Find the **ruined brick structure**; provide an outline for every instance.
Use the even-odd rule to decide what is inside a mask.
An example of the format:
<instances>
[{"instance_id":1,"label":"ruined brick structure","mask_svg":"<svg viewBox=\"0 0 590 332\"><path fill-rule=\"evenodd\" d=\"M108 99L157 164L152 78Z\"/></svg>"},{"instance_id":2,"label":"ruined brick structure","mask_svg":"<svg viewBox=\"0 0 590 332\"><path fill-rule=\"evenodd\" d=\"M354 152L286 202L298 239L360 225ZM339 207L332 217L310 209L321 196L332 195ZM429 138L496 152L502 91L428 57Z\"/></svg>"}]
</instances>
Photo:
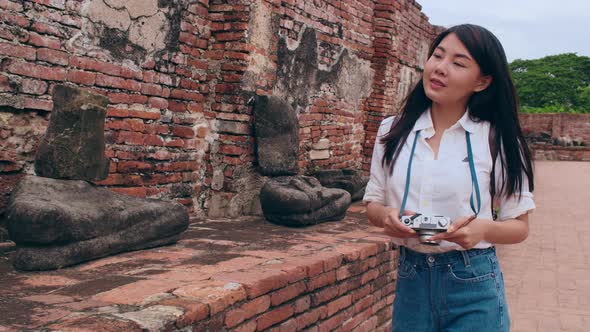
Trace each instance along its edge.
<instances>
[{"instance_id":1,"label":"ruined brick structure","mask_svg":"<svg viewBox=\"0 0 590 332\"><path fill-rule=\"evenodd\" d=\"M539 160L589 161L590 161L590 114L576 114L559 113L555 114L520 114L520 119L525 136L532 142L531 147L534 152L534 159Z\"/></svg>"},{"instance_id":2,"label":"ruined brick structure","mask_svg":"<svg viewBox=\"0 0 590 332\"><path fill-rule=\"evenodd\" d=\"M52 108L51 92L55 84L62 83L83 87L106 95L110 101L106 123L107 153L111 160L110 177L98 183L117 191L134 195L177 200L187 206L197 215L211 216L257 214L261 210L256 196L264 179L256 172L255 143L252 134L252 97L256 95L280 95L297 108L300 126L300 174L320 168L352 168L368 170L371 152L378 124L385 115L394 113L413 82L419 77L429 43L438 29L429 23L419 4L412 0L230 0L176 0L40 0L22 1L0 0L0 210L17 181L26 173L32 173L32 161Z\"/></svg>"}]
</instances>

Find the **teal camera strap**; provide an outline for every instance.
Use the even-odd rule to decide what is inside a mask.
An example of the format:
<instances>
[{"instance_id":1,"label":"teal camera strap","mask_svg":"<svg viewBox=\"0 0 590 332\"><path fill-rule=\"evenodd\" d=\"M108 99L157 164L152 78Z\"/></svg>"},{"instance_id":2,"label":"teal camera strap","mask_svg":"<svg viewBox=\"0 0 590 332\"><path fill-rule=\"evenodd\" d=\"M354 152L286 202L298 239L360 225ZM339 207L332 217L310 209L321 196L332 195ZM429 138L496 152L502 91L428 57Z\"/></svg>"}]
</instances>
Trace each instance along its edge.
<instances>
[{"instance_id":1,"label":"teal camera strap","mask_svg":"<svg viewBox=\"0 0 590 332\"><path fill-rule=\"evenodd\" d=\"M481 199L479 187L473 158L473 155L470 137L470 133L466 131L466 138L468 158L472 182L472 190L470 198L470 205L472 210L476 216L479 214L481 207ZM417 142L420 131L421 130L417 130L415 135L407 168L407 174L403 198L402 203L400 210L400 219L403 214L406 206L409 189L411 176L411 171L412 163ZM477 208L475 207L474 194L474 190L477 202Z\"/></svg>"}]
</instances>

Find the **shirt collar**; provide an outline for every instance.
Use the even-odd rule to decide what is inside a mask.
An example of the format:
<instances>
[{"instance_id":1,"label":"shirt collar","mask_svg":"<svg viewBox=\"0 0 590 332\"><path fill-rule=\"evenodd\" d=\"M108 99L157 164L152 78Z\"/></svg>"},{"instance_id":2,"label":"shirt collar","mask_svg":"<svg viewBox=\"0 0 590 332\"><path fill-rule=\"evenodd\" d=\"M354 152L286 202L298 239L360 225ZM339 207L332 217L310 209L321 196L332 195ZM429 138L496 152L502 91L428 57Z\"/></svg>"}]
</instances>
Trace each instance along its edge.
<instances>
[{"instance_id":1,"label":"shirt collar","mask_svg":"<svg viewBox=\"0 0 590 332\"><path fill-rule=\"evenodd\" d=\"M459 120L452 126L448 129L454 129L460 126L466 131L471 133L475 133L478 127L477 123L473 121L469 115L469 111L468 109ZM433 128L431 113L431 109L429 107L426 112L422 113L416 122L412 130L413 131L428 129Z\"/></svg>"},{"instance_id":2,"label":"shirt collar","mask_svg":"<svg viewBox=\"0 0 590 332\"><path fill-rule=\"evenodd\" d=\"M429 107L425 112L422 113L416 122L412 130L413 131L422 130L426 129L433 128L433 125L431 115L431 111Z\"/></svg>"}]
</instances>

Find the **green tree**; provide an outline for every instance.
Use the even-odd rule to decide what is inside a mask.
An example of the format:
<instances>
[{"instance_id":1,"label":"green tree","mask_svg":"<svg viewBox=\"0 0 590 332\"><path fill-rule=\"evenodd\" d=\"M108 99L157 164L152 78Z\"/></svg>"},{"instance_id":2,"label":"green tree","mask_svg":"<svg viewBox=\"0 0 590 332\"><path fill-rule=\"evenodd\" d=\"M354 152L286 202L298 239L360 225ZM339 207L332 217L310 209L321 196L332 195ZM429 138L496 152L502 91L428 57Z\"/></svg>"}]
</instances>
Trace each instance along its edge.
<instances>
[{"instance_id":1,"label":"green tree","mask_svg":"<svg viewBox=\"0 0 590 332\"><path fill-rule=\"evenodd\" d=\"M576 96L576 103L575 103L578 108L585 111L586 112L590 113L590 85L587 85L587 86L579 88L577 93Z\"/></svg>"},{"instance_id":2,"label":"green tree","mask_svg":"<svg viewBox=\"0 0 590 332\"><path fill-rule=\"evenodd\" d=\"M557 108L577 112L590 112L590 91L588 87L590 83L590 57L580 56L574 53L566 53L533 60L515 60L511 63L510 67L523 110L530 109L540 109L547 108L549 112Z\"/></svg>"}]
</instances>

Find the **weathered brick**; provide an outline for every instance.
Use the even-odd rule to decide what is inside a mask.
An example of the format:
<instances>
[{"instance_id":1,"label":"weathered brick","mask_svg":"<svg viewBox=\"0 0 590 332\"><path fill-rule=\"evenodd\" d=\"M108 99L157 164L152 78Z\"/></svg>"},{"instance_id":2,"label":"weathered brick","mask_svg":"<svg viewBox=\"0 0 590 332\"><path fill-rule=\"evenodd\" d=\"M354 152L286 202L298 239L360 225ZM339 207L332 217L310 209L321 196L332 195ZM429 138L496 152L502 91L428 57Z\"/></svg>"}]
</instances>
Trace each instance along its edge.
<instances>
[{"instance_id":1,"label":"weathered brick","mask_svg":"<svg viewBox=\"0 0 590 332\"><path fill-rule=\"evenodd\" d=\"M271 299L272 305L275 306L279 305L296 297L306 292L307 288L304 282L302 281L289 285L286 287L271 294Z\"/></svg>"},{"instance_id":2,"label":"weathered brick","mask_svg":"<svg viewBox=\"0 0 590 332\"><path fill-rule=\"evenodd\" d=\"M53 108L53 101L52 101L48 99L32 98L22 98L23 102L23 107L29 109L41 110L46 111L51 111Z\"/></svg>"},{"instance_id":3,"label":"weathered brick","mask_svg":"<svg viewBox=\"0 0 590 332\"><path fill-rule=\"evenodd\" d=\"M348 309L347 309L343 311L342 311L335 315L330 318L329 318L318 325L318 331L321 332L326 332L331 331L342 325L348 318L352 316L352 310Z\"/></svg>"},{"instance_id":4,"label":"weathered brick","mask_svg":"<svg viewBox=\"0 0 590 332\"><path fill-rule=\"evenodd\" d=\"M327 316L329 317L333 315L343 309L350 306L352 303L352 298L350 295L346 295L328 303L327 306Z\"/></svg>"},{"instance_id":5,"label":"weathered brick","mask_svg":"<svg viewBox=\"0 0 590 332\"><path fill-rule=\"evenodd\" d=\"M192 127L182 126L176 125L172 127L172 134L175 136L186 138L192 138L196 135Z\"/></svg>"},{"instance_id":6,"label":"weathered brick","mask_svg":"<svg viewBox=\"0 0 590 332\"><path fill-rule=\"evenodd\" d=\"M308 310L311 306L311 298L308 294L304 296L299 298L295 300L293 304L295 314L296 313L300 313Z\"/></svg>"},{"instance_id":7,"label":"weathered brick","mask_svg":"<svg viewBox=\"0 0 590 332\"><path fill-rule=\"evenodd\" d=\"M311 307L315 307L322 303L326 302L338 296L339 292L338 291L338 285L333 285L325 288L321 290L315 292L311 294Z\"/></svg>"},{"instance_id":8,"label":"weathered brick","mask_svg":"<svg viewBox=\"0 0 590 332\"><path fill-rule=\"evenodd\" d=\"M239 134L246 135L250 134L251 130L250 124L239 122L221 120L217 120L217 129L219 132L226 133Z\"/></svg>"},{"instance_id":9,"label":"weathered brick","mask_svg":"<svg viewBox=\"0 0 590 332\"><path fill-rule=\"evenodd\" d=\"M166 109L168 106L168 102L166 99L157 97L150 97L148 101L149 106L154 108L161 109Z\"/></svg>"},{"instance_id":10,"label":"weathered brick","mask_svg":"<svg viewBox=\"0 0 590 332\"><path fill-rule=\"evenodd\" d=\"M184 286L177 289L173 292L175 295L185 298L191 298L209 305L211 315L215 315L223 311L234 304L246 299L246 293L243 287L238 284L227 283L214 280L209 280ZM178 182L178 174L169 176L157 175L159 179L158 183L169 183Z\"/></svg>"},{"instance_id":11,"label":"weathered brick","mask_svg":"<svg viewBox=\"0 0 590 332\"><path fill-rule=\"evenodd\" d=\"M270 297L266 295L255 299L227 312L225 315L225 325L230 328L235 326L250 318L267 311L270 306Z\"/></svg>"},{"instance_id":12,"label":"weathered brick","mask_svg":"<svg viewBox=\"0 0 590 332\"><path fill-rule=\"evenodd\" d=\"M365 284L372 280L376 279L379 275L379 273L378 269L373 269L364 273L361 278L361 284Z\"/></svg>"},{"instance_id":13,"label":"weathered brick","mask_svg":"<svg viewBox=\"0 0 590 332\"><path fill-rule=\"evenodd\" d=\"M37 59L43 61L51 63L66 66L69 62L69 55L65 52L47 48L41 48L37 50Z\"/></svg>"},{"instance_id":14,"label":"weathered brick","mask_svg":"<svg viewBox=\"0 0 590 332\"><path fill-rule=\"evenodd\" d=\"M48 85L45 81L29 79L23 79L21 83L21 88L23 93L38 95L42 95L47 91Z\"/></svg>"},{"instance_id":15,"label":"weathered brick","mask_svg":"<svg viewBox=\"0 0 590 332\"><path fill-rule=\"evenodd\" d=\"M26 62L20 61L15 61L10 63L8 67L8 71L14 74L37 78L47 80L64 81L66 78L66 70L62 68L54 67L49 67Z\"/></svg>"},{"instance_id":16,"label":"weathered brick","mask_svg":"<svg viewBox=\"0 0 590 332\"><path fill-rule=\"evenodd\" d=\"M271 326L287 319L293 315L294 311L292 305L288 304L271 310L265 313L257 318L257 331L261 331Z\"/></svg>"},{"instance_id":17,"label":"weathered brick","mask_svg":"<svg viewBox=\"0 0 590 332\"><path fill-rule=\"evenodd\" d=\"M191 91L179 89L172 89L170 95L173 99L174 98L185 100L189 100L198 102L202 102L204 100L204 96L202 94Z\"/></svg>"},{"instance_id":18,"label":"weathered brick","mask_svg":"<svg viewBox=\"0 0 590 332\"><path fill-rule=\"evenodd\" d=\"M109 188L109 189L116 192L125 194L142 198L145 198L147 195L147 189L144 187L113 187Z\"/></svg>"},{"instance_id":19,"label":"weathered brick","mask_svg":"<svg viewBox=\"0 0 590 332\"><path fill-rule=\"evenodd\" d=\"M104 75L99 73L96 78L95 84L98 86L110 87L128 90L135 91L141 91L141 83L133 80L125 79L117 77ZM146 99L148 98L144 96Z\"/></svg>"},{"instance_id":20,"label":"weathered brick","mask_svg":"<svg viewBox=\"0 0 590 332\"><path fill-rule=\"evenodd\" d=\"M184 312L182 316L178 317L176 324L176 328L181 328L192 325L196 322L201 321L205 319L209 316L209 307L205 304L185 299L179 298L169 298L153 304L156 305L162 305L178 307L183 308Z\"/></svg>"},{"instance_id":21,"label":"weathered brick","mask_svg":"<svg viewBox=\"0 0 590 332\"><path fill-rule=\"evenodd\" d=\"M87 85L94 85L94 83L96 79L96 73L77 70L75 70L71 69L70 71L69 69L67 76L67 80L71 82L76 83Z\"/></svg>"},{"instance_id":22,"label":"weathered brick","mask_svg":"<svg viewBox=\"0 0 590 332\"><path fill-rule=\"evenodd\" d=\"M302 314L295 317L297 324L297 330L301 330L313 324L318 322L318 321L327 317L327 309L324 305L324 307L317 308L310 311Z\"/></svg>"},{"instance_id":23,"label":"weathered brick","mask_svg":"<svg viewBox=\"0 0 590 332\"><path fill-rule=\"evenodd\" d=\"M332 284L336 281L336 271L330 271L325 273L324 273L310 279L308 283L307 284L308 291L312 291L319 288L323 287L327 285Z\"/></svg>"},{"instance_id":24,"label":"weathered brick","mask_svg":"<svg viewBox=\"0 0 590 332\"><path fill-rule=\"evenodd\" d=\"M12 91L12 88L9 80L7 76L3 75L0 74L0 92L8 92ZM7 137L2 137L5 138L9 138Z\"/></svg>"},{"instance_id":25,"label":"weathered brick","mask_svg":"<svg viewBox=\"0 0 590 332\"><path fill-rule=\"evenodd\" d=\"M137 94L115 93L109 93L108 96L109 100L111 103L120 104L143 104L147 102L148 98L147 96Z\"/></svg>"},{"instance_id":26,"label":"weathered brick","mask_svg":"<svg viewBox=\"0 0 590 332\"><path fill-rule=\"evenodd\" d=\"M212 277L217 280L223 280L231 282L237 282L243 285L247 292L249 298L255 298L274 290L279 289L286 286L287 284L284 274L278 271L268 270L264 270L253 270L245 272L241 272L223 273Z\"/></svg>"},{"instance_id":27,"label":"weathered brick","mask_svg":"<svg viewBox=\"0 0 590 332\"><path fill-rule=\"evenodd\" d=\"M38 34L30 31L29 36L28 43L39 47L45 47L53 49L58 50L61 48L61 42L59 39L41 35Z\"/></svg>"},{"instance_id":28,"label":"weathered brick","mask_svg":"<svg viewBox=\"0 0 590 332\"><path fill-rule=\"evenodd\" d=\"M27 18L17 14L15 14L8 12L2 12L2 15L0 15L0 22L4 22L8 24L9 25L14 25L22 27L26 27L30 26L30 22Z\"/></svg>"},{"instance_id":29,"label":"weathered brick","mask_svg":"<svg viewBox=\"0 0 590 332\"><path fill-rule=\"evenodd\" d=\"M0 54L3 55L21 58L28 60L36 60L36 49L32 47L12 44L0 42Z\"/></svg>"},{"instance_id":30,"label":"weathered brick","mask_svg":"<svg viewBox=\"0 0 590 332\"><path fill-rule=\"evenodd\" d=\"M7 0L2 0L4 1L0 1L0 8L6 9L14 11L19 12L21 11L23 7L20 3Z\"/></svg>"}]
</instances>

